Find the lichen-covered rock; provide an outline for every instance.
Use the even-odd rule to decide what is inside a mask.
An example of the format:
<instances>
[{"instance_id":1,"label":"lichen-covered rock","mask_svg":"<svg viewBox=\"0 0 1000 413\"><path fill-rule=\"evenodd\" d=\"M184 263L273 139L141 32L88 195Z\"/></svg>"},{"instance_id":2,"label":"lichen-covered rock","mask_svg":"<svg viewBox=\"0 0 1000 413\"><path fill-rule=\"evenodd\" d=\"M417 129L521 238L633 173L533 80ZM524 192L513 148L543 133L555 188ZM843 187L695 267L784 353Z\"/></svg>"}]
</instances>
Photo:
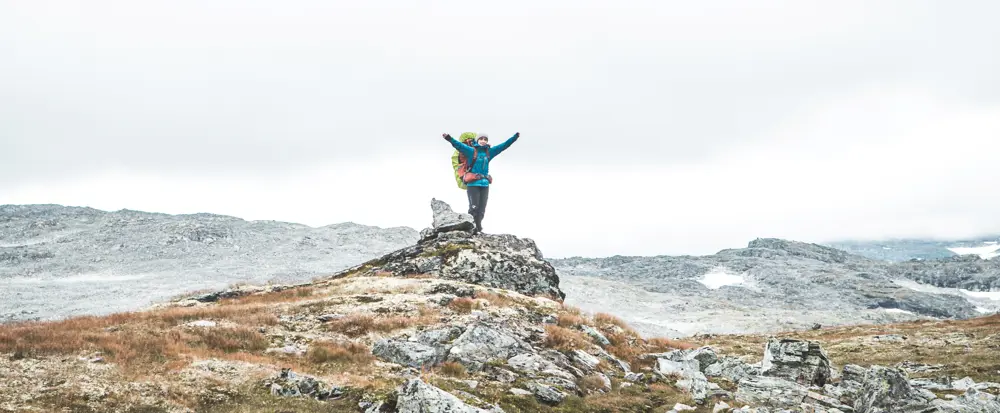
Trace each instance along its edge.
<instances>
[{"instance_id":1,"label":"lichen-covered rock","mask_svg":"<svg viewBox=\"0 0 1000 413\"><path fill-rule=\"evenodd\" d=\"M472 216L468 214L454 212L450 206L446 202L432 198L431 205L433 216L432 229L431 233L435 235L442 233L454 231L471 231L476 227Z\"/></svg>"},{"instance_id":2,"label":"lichen-covered rock","mask_svg":"<svg viewBox=\"0 0 1000 413\"><path fill-rule=\"evenodd\" d=\"M781 339L771 338L766 345L761 366L761 375L782 378L807 386L813 385L823 387L830 379L832 375L831 365L828 357L817 342L791 339Z\"/></svg>"},{"instance_id":3,"label":"lichen-covered rock","mask_svg":"<svg viewBox=\"0 0 1000 413\"><path fill-rule=\"evenodd\" d=\"M799 384L773 377L750 377L741 381L735 394L735 400L741 403L745 403L750 405L783 409L798 409L808 393L808 389Z\"/></svg>"},{"instance_id":4,"label":"lichen-covered rock","mask_svg":"<svg viewBox=\"0 0 1000 413\"><path fill-rule=\"evenodd\" d=\"M719 358L714 349L706 346L696 349L680 350L676 350L665 353L654 355L657 357L661 357L678 362L692 360L697 361L699 366L699 371L705 372L706 368L718 362Z\"/></svg>"},{"instance_id":5,"label":"lichen-covered rock","mask_svg":"<svg viewBox=\"0 0 1000 413\"><path fill-rule=\"evenodd\" d=\"M462 231L438 232L436 236L423 238L415 245L407 247L341 272L333 277L383 275L387 273L395 276L428 275L496 288L501 288L519 292L526 295L541 296L561 301L566 297L559 287L559 279L553 266L545 260L534 241L509 235L475 235ZM442 203L438 201L431 203L441 208Z\"/></svg>"},{"instance_id":6,"label":"lichen-covered rock","mask_svg":"<svg viewBox=\"0 0 1000 413\"><path fill-rule=\"evenodd\" d=\"M907 379L906 374L902 370L873 365L867 372L860 392L854 403L855 413L900 413L923 412L931 408L929 395L912 387Z\"/></svg>"},{"instance_id":7,"label":"lichen-covered rock","mask_svg":"<svg viewBox=\"0 0 1000 413\"><path fill-rule=\"evenodd\" d=\"M553 405L561 403L567 396L567 394L552 386L535 382L530 382L525 385L536 397L540 401L544 403Z\"/></svg>"},{"instance_id":8,"label":"lichen-covered rock","mask_svg":"<svg viewBox=\"0 0 1000 413\"><path fill-rule=\"evenodd\" d=\"M373 346L372 351L373 355L383 360L409 367L418 368L433 366L441 360L442 356L441 351L437 348L416 342L403 341L390 339L384 339L379 341Z\"/></svg>"},{"instance_id":9,"label":"lichen-covered rock","mask_svg":"<svg viewBox=\"0 0 1000 413\"><path fill-rule=\"evenodd\" d=\"M575 350L570 353L570 358L573 363L584 371L589 372L597 368L600 362L599 358L581 350Z\"/></svg>"},{"instance_id":10,"label":"lichen-covered rock","mask_svg":"<svg viewBox=\"0 0 1000 413\"><path fill-rule=\"evenodd\" d=\"M738 383L745 378L760 375L760 370L759 366L748 364L736 357L722 357L716 362L704 368L705 375L709 377L722 377L734 383Z\"/></svg>"},{"instance_id":11,"label":"lichen-covered rock","mask_svg":"<svg viewBox=\"0 0 1000 413\"><path fill-rule=\"evenodd\" d=\"M855 399L862 389L867 371L868 370L858 365L848 364L843 367L840 382L835 391L834 396L843 399Z\"/></svg>"},{"instance_id":12,"label":"lichen-covered rock","mask_svg":"<svg viewBox=\"0 0 1000 413\"><path fill-rule=\"evenodd\" d=\"M339 387L330 385L311 376L297 374L286 368L282 370L279 376L264 383L273 395L285 397L309 397L319 400L337 399L343 395L343 390Z\"/></svg>"},{"instance_id":13,"label":"lichen-covered rock","mask_svg":"<svg viewBox=\"0 0 1000 413\"><path fill-rule=\"evenodd\" d=\"M524 353L511 358L507 361L507 365L516 371L532 377L544 376L544 375L562 378L571 381L575 380L575 377L570 373L562 369L554 363L537 354L528 353Z\"/></svg>"},{"instance_id":14,"label":"lichen-covered rock","mask_svg":"<svg viewBox=\"0 0 1000 413\"><path fill-rule=\"evenodd\" d=\"M396 406L398 413L489 413L485 410L468 405L455 396L436 387L426 383L419 379L409 379L398 391L397 402Z\"/></svg>"},{"instance_id":15,"label":"lichen-covered rock","mask_svg":"<svg viewBox=\"0 0 1000 413\"><path fill-rule=\"evenodd\" d=\"M1000 412L1000 398L994 395L976 390L972 388L965 393L951 401L939 400L934 400L930 403L942 413L970 413L993 412Z\"/></svg>"},{"instance_id":16,"label":"lichen-covered rock","mask_svg":"<svg viewBox=\"0 0 1000 413\"><path fill-rule=\"evenodd\" d=\"M581 326L581 330L586 334L596 341L599 345L606 347L611 345L611 342L599 331L592 327L588 326Z\"/></svg>"},{"instance_id":17,"label":"lichen-covered rock","mask_svg":"<svg viewBox=\"0 0 1000 413\"><path fill-rule=\"evenodd\" d=\"M675 361L664 358L657 358L657 373L667 376L676 376L678 379L675 384L678 388L691 394L693 399L700 404L704 402L709 396L716 394L726 394L717 384L709 382L706 377L699 369L699 365L698 361L693 359L680 361Z\"/></svg>"},{"instance_id":18,"label":"lichen-covered rock","mask_svg":"<svg viewBox=\"0 0 1000 413\"><path fill-rule=\"evenodd\" d=\"M485 363L497 360L505 360L519 354L531 351L530 347L510 334L484 324L476 324L468 329L452 343L447 359L462 364L471 371L480 370Z\"/></svg>"}]
</instances>

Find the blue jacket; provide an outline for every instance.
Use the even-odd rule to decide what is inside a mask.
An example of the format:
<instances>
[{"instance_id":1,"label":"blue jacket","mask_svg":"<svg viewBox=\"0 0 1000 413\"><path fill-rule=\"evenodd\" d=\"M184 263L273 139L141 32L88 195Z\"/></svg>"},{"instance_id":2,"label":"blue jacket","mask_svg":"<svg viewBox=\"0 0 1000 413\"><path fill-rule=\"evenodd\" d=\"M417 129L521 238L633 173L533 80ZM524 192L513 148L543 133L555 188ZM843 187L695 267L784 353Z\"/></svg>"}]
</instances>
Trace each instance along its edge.
<instances>
[{"instance_id":1,"label":"blue jacket","mask_svg":"<svg viewBox=\"0 0 1000 413\"><path fill-rule=\"evenodd\" d=\"M473 160L474 151L478 153L474 163L471 168L470 172L483 175L484 176L489 175L489 164L491 160L499 155L518 139L519 133L507 140L495 146L480 146L475 140L472 147L449 137L448 142L469 160ZM467 186L489 186L489 181L485 178L468 183Z\"/></svg>"}]
</instances>

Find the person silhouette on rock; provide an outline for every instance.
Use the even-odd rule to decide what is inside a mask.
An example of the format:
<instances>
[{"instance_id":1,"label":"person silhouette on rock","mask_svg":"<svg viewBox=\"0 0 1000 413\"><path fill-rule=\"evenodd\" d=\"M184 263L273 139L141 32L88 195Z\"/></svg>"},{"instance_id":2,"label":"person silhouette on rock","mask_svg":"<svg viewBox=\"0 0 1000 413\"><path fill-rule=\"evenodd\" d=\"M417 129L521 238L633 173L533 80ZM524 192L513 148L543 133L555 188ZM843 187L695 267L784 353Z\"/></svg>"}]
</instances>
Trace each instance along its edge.
<instances>
[{"instance_id":1,"label":"person silhouette on rock","mask_svg":"<svg viewBox=\"0 0 1000 413\"><path fill-rule=\"evenodd\" d=\"M474 234L482 233L482 222L484 218L489 192L489 187L493 180L489 172L490 162L513 144L519 137L519 131L509 139L495 146L490 147L488 135L484 133L480 133L473 144L469 145L458 141L446 133L441 136L447 141L467 159L467 166L466 171L462 177L467 186L467 192L469 203L468 213L474 218L475 225Z\"/></svg>"}]
</instances>

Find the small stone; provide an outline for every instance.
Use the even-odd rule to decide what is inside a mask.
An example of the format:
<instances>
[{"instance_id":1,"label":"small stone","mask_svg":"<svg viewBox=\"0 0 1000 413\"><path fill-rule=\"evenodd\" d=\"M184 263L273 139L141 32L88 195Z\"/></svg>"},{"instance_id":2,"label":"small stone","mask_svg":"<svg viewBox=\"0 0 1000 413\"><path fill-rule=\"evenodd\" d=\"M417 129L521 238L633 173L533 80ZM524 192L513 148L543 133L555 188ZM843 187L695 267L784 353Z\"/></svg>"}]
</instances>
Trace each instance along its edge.
<instances>
[{"instance_id":1,"label":"small stone","mask_svg":"<svg viewBox=\"0 0 1000 413\"><path fill-rule=\"evenodd\" d=\"M676 403L672 409L678 412L687 411L692 411L696 410L696 408L684 404L678 403Z\"/></svg>"},{"instance_id":2,"label":"small stone","mask_svg":"<svg viewBox=\"0 0 1000 413\"><path fill-rule=\"evenodd\" d=\"M433 215L433 227L434 233L446 232L459 230L460 231L471 231L476 227L472 216L464 213L457 213L453 211L449 204L440 200L432 199L431 204Z\"/></svg>"},{"instance_id":3,"label":"small stone","mask_svg":"<svg viewBox=\"0 0 1000 413\"><path fill-rule=\"evenodd\" d=\"M190 327L212 328L217 326L217 323L215 321L205 320L197 320L199 321L195 321L187 323L186 325Z\"/></svg>"},{"instance_id":4,"label":"small stone","mask_svg":"<svg viewBox=\"0 0 1000 413\"><path fill-rule=\"evenodd\" d=\"M726 402L722 401L717 403L713 409L713 413L719 413L731 409L731 405L730 407Z\"/></svg>"}]
</instances>

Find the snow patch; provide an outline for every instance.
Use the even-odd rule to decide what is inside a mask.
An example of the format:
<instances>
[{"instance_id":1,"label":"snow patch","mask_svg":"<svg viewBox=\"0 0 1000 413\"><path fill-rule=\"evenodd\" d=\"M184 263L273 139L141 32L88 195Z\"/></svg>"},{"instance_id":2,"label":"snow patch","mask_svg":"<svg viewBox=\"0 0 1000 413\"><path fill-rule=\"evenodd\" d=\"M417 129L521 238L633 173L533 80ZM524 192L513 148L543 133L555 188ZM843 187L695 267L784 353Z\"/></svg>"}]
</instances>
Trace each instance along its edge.
<instances>
[{"instance_id":1,"label":"snow patch","mask_svg":"<svg viewBox=\"0 0 1000 413\"><path fill-rule=\"evenodd\" d=\"M897 279L892 281L898 285L916 291L937 294L943 294L962 297L975 306L977 311L981 313L992 313L1000 311L1000 291L984 292L953 288L943 288L904 279Z\"/></svg>"},{"instance_id":2,"label":"snow patch","mask_svg":"<svg viewBox=\"0 0 1000 413\"><path fill-rule=\"evenodd\" d=\"M977 291L973 291L962 289L958 289L961 293L971 297L980 298L986 299L994 301L1000 301L1000 291L993 291L987 292Z\"/></svg>"},{"instance_id":3,"label":"snow patch","mask_svg":"<svg viewBox=\"0 0 1000 413\"><path fill-rule=\"evenodd\" d=\"M705 274L698 281L710 289L718 289L724 286L732 286L743 285L747 282L746 277L742 274L732 274L727 272L725 268L718 267Z\"/></svg>"},{"instance_id":4,"label":"snow patch","mask_svg":"<svg viewBox=\"0 0 1000 413\"><path fill-rule=\"evenodd\" d=\"M977 255L983 259L991 259L1000 256L1000 246L995 242L987 242L986 245L978 247L952 247L947 249L958 255Z\"/></svg>"},{"instance_id":5,"label":"snow patch","mask_svg":"<svg viewBox=\"0 0 1000 413\"><path fill-rule=\"evenodd\" d=\"M911 312L906 310L895 308L891 308L883 310L888 313L901 314L915 314Z\"/></svg>"}]
</instances>

